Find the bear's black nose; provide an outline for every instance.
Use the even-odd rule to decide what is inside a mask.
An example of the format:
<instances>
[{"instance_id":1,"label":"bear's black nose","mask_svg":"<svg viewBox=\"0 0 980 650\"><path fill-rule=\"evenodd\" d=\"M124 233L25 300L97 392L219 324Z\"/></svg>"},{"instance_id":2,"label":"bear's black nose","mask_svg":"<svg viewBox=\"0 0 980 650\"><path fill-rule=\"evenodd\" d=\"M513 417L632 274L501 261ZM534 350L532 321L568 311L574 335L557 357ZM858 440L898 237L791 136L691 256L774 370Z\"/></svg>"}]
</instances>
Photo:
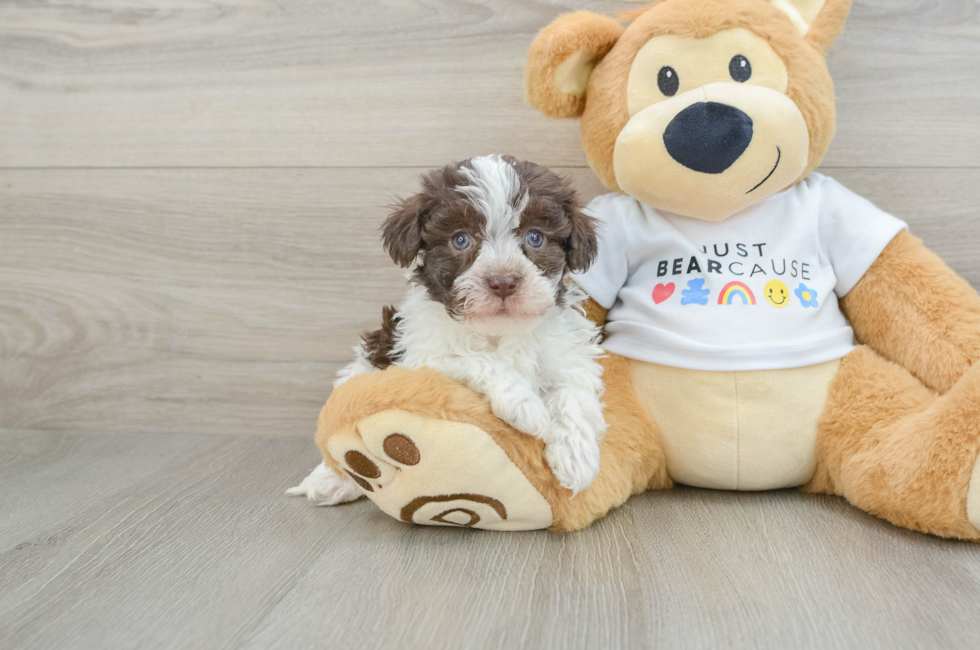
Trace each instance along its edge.
<instances>
[{"instance_id":1,"label":"bear's black nose","mask_svg":"<svg viewBox=\"0 0 980 650\"><path fill-rule=\"evenodd\" d=\"M682 111L670 122L664 133L664 141L668 152L674 160L692 170L710 174L720 174L729 168L746 150L753 138L753 122L747 114L732 106L714 102L700 102L692 105Z\"/></svg>"}]
</instances>

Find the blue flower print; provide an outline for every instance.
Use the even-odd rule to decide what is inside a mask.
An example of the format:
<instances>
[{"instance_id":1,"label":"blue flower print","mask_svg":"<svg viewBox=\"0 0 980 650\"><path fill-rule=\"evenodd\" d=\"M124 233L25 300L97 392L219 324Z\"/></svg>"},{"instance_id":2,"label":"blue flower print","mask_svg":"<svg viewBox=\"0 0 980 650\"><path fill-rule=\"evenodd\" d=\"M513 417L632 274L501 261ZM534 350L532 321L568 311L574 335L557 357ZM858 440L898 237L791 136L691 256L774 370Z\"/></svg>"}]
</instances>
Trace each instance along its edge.
<instances>
[{"instance_id":1,"label":"blue flower print","mask_svg":"<svg viewBox=\"0 0 980 650\"><path fill-rule=\"evenodd\" d=\"M708 302L708 296L711 291L703 288L705 280L699 278L688 281L688 289L682 291L682 296L681 305L684 306L694 304L705 306Z\"/></svg>"},{"instance_id":2,"label":"blue flower print","mask_svg":"<svg viewBox=\"0 0 980 650\"><path fill-rule=\"evenodd\" d=\"M795 295L799 298L804 308L815 308L819 307L818 296L818 292L808 287L804 283L800 283L799 287L794 291Z\"/></svg>"}]
</instances>

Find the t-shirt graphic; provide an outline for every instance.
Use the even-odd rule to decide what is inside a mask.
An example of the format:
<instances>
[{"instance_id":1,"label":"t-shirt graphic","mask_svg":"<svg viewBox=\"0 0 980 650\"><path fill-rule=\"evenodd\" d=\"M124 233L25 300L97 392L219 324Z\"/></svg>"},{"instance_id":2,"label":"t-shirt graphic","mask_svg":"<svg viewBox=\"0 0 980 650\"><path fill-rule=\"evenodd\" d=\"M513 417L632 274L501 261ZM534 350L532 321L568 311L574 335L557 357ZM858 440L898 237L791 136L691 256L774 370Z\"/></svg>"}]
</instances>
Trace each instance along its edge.
<instances>
[{"instance_id":1,"label":"t-shirt graphic","mask_svg":"<svg viewBox=\"0 0 980 650\"><path fill-rule=\"evenodd\" d=\"M854 335L837 302L853 288L891 239L907 225L832 180L814 172L802 182L717 224L658 211L625 195L613 194L597 197L586 210L601 222L599 255L592 268L574 278L598 303L610 310L604 346L612 352L632 358L681 368L727 371L801 367L841 358L854 348Z\"/></svg>"}]
</instances>

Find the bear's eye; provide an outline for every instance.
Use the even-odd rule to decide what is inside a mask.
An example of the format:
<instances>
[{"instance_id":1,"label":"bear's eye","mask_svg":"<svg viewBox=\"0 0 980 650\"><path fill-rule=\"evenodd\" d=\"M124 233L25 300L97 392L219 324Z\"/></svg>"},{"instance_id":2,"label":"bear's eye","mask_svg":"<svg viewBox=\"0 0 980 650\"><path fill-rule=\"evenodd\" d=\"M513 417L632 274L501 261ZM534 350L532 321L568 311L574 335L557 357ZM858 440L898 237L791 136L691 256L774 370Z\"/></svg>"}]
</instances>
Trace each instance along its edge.
<instances>
[{"instance_id":1,"label":"bear's eye","mask_svg":"<svg viewBox=\"0 0 980 650\"><path fill-rule=\"evenodd\" d=\"M752 75L752 69L751 64L745 56L741 55L736 55L730 62L729 67L730 75L736 82L743 83L749 80Z\"/></svg>"},{"instance_id":2,"label":"bear's eye","mask_svg":"<svg viewBox=\"0 0 980 650\"><path fill-rule=\"evenodd\" d=\"M669 66L665 66L660 71L658 77L658 85L660 90L665 96L670 97L674 96L678 92L679 86L679 78L675 70Z\"/></svg>"}]
</instances>

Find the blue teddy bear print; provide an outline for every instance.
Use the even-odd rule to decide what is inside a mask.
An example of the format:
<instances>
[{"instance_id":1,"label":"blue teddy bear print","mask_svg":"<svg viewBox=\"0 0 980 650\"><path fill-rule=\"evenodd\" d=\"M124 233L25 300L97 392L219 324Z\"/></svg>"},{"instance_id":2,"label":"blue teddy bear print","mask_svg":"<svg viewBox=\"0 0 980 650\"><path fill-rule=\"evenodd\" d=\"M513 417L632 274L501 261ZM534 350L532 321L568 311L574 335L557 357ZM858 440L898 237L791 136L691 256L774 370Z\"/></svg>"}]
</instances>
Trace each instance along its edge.
<instances>
[{"instance_id":1,"label":"blue teddy bear print","mask_svg":"<svg viewBox=\"0 0 980 650\"><path fill-rule=\"evenodd\" d=\"M682 306L695 304L705 306L708 304L708 297L710 290L704 288L705 279L699 278L688 281L688 289L683 290L681 304Z\"/></svg>"}]
</instances>

